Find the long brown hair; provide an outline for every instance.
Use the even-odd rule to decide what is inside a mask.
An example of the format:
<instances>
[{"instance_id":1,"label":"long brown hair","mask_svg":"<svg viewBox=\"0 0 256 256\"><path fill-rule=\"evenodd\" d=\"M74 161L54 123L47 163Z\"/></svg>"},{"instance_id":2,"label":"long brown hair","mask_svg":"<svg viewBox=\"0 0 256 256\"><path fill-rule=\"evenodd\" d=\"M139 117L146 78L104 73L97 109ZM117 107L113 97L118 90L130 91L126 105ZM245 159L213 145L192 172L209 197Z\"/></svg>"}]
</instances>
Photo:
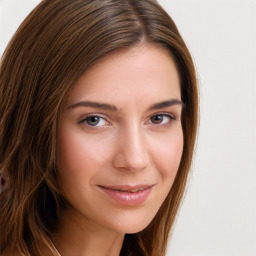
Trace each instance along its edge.
<instances>
[{"instance_id":1,"label":"long brown hair","mask_svg":"<svg viewBox=\"0 0 256 256\"><path fill-rule=\"evenodd\" d=\"M150 225L144 230L136 234L126 234L121 254L125 256L161 256L165 255L169 234L182 199L193 155L197 129L198 115L198 98L196 77L192 58L173 21L155 0L43 0L29 15L21 25L13 37L2 57L0 69L0 173L8 179L8 186L0 195L0 254L6 252L13 252L18 255L42 255L40 249L44 245L56 256L50 238L54 232L58 217L65 204L58 185L56 163L56 138L57 124L62 102L79 78L87 69L112 53L122 49L133 47L141 42L159 45L169 50L173 55L178 67L181 79L181 95L185 106L182 117L182 124L184 136L184 145L182 158L176 178L168 196Z\"/></svg>"}]
</instances>

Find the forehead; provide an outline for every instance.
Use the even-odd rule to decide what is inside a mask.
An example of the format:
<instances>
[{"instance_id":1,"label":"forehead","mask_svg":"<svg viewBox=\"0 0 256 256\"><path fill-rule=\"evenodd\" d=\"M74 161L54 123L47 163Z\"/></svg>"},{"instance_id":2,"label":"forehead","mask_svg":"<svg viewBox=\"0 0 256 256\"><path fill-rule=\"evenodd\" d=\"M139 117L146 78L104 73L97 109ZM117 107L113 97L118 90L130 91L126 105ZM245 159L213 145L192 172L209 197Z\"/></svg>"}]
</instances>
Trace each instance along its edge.
<instances>
[{"instance_id":1,"label":"forehead","mask_svg":"<svg viewBox=\"0 0 256 256\"><path fill-rule=\"evenodd\" d=\"M147 98L156 101L160 101L164 98L176 98L180 99L180 81L178 71L174 60L170 53L165 49L157 46L149 45L142 45L115 53L97 64L87 71L81 76L72 90L68 98L68 104L73 104L77 101L83 100L108 101L112 102L114 100L121 105L128 100L135 102Z\"/></svg>"}]
</instances>

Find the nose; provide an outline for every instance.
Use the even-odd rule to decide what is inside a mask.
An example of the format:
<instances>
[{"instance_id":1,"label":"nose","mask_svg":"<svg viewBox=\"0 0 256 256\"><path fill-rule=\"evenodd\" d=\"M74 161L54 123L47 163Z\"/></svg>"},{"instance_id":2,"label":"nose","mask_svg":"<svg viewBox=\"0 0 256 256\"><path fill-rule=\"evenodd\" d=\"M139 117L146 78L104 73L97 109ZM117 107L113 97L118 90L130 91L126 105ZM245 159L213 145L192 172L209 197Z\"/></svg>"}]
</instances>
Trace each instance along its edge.
<instances>
[{"instance_id":1,"label":"nose","mask_svg":"<svg viewBox=\"0 0 256 256\"><path fill-rule=\"evenodd\" d=\"M145 169L149 164L149 154L145 136L143 136L143 131L138 127L134 126L127 129L123 129L119 134L117 141L118 147L117 145L116 153L113 160L113 164L115 168L132 171L132 172L136 172Z\"/></svg>"}]
</instances>

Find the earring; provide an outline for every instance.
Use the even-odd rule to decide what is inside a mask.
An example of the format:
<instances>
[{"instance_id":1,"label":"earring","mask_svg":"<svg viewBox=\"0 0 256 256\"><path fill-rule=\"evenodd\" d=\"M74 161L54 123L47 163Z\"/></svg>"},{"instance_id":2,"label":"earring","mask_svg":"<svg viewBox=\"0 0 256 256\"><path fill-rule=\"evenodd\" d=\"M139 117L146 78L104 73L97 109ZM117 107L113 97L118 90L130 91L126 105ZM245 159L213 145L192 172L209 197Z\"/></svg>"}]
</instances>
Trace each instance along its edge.
<instances>
[{"instance_id":1,"label":"earring","mask_svg":"<svg viewBox=\"0 0 256 256\"><path fill-rule=\"evenodd\" d=\"M6 187L7 183L6 180L2 174L0 174L0 193L3 192Z\"/></svg>"}]
</instances>

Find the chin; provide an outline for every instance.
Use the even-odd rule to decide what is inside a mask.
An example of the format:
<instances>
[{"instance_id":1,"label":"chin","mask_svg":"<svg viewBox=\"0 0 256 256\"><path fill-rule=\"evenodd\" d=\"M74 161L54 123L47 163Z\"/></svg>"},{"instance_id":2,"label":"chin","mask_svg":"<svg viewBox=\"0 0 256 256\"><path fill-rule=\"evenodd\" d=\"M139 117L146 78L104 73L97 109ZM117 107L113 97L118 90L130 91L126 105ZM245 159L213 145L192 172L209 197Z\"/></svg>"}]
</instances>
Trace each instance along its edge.
<instances>
[{"instance_id":1,"label":"chin","mask_svg":"<svg viewBox=\"0 0 256 256\"><path fill-rule=\"evenodd\" d=\"M127 215L122 221L122 217L118 220L117 218L116 221L112 227L116 232L126 234L132 234L140 232L146 228L152 221L155 215L153 216L149 216L143 215L141 216L131 215L128 217Z\"/></svg>"},{"instance_id":2,"label":"chin","mask_svg":"<svg viewBox=\"0 0 256 256\"><path fill-rule=\"evenodd\" d=\"M145 225L142 226L142 225L135 227L131 227L126 230L125 234L133 234L138 233L144 230L145 229L146 229L149 224Z\"/></svg>"}]
</instances>

